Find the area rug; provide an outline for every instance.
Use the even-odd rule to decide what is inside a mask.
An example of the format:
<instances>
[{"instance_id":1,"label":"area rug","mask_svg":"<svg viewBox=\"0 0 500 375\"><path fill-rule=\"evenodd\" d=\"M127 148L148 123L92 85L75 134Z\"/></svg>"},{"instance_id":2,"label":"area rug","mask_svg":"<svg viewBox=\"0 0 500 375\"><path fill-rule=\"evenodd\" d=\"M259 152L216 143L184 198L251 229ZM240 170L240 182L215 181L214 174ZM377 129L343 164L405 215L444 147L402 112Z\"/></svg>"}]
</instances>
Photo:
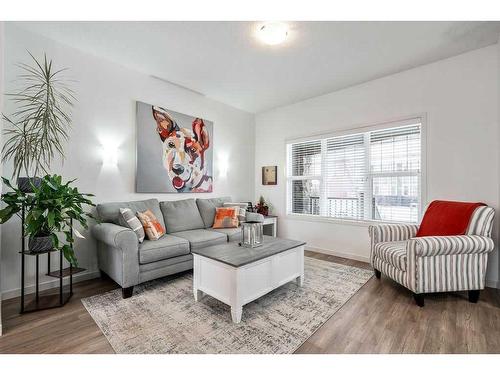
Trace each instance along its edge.
<instances>
[{"instance_id":1,"label":"area rug","mask_svg":"<svg viewBox=\"0 0 500 375\"><path fill-rule=\"evenodd\" d=\"M195 302L192 291L192 274L188 273L174 279L161 279L146 283L135 288L133 297L123 300L119 289L103 294L82 299L83 304L117 353L277 353L292 353L339 309L372 275L372 271L305 257L305 283L301 288L293 281L244 306L241 323L235 324L231 321L230 307L209 296L204 296L199 302Z\"/></svg>"}]
</instances>

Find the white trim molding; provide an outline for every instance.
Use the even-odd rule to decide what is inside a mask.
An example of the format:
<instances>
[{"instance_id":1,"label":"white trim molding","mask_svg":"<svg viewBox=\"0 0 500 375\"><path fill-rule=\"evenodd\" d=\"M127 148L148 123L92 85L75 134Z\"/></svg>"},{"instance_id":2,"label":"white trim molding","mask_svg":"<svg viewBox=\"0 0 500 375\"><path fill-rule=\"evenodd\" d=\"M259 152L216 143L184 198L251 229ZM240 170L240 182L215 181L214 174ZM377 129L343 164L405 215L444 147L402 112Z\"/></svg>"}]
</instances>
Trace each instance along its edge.
<instances>
[{"instance_id":1,"label":"white trim molding","mask_svg":"<svg viewBox=\"0 0 500 375\"><path fill-rule=\"evenodd\" d=\"M486 287L498 289L500 289L500 280L486 280L485 283Z\"/></svg>"},{"instance_id":2,"label":"white trim molding","mask_svg":"<svg viewBox=\"0 0 500 375\"><path fill-rule=\"evenodd\" d=\"M370 259L369 256L365 256L346 252L337 251L335 250L316 247L306 245L305 250L308 251L329 255L335 256L348 259L369 263Z\"/></svg>"},{"instance_id":3,"label":"white trim molding","mask_svg":"<svg viewBox=\"0 0 500 375\"><path fill-rule=\"evenodd\" d=\"M100 277L100 271L86 271L73 276L73 283L92 279ZM21 296L21 288L16 288L14 289L8 290L1 293L1 297L5 300ZM39 290L42 291L59 287L59 280L48 280L39 284ZM35 285L33 284L25 287L25 294L35 293Z\"/></svg>"}]
</instances>

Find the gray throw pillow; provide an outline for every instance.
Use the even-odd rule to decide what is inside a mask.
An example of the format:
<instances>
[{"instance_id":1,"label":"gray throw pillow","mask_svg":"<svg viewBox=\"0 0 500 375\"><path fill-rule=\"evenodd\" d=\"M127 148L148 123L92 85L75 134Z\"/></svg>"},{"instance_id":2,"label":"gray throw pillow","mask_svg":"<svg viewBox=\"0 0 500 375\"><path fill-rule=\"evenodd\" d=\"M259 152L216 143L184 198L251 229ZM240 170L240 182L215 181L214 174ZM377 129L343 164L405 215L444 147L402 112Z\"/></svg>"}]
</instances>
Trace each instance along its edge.
<instances>
[{"instance_id":1,"label":"gray throw pillow","mask_svg":"<svg viewBox=\"0 0 500 375\"><path fill-rule=\"evenodd\" d=\"M143 227L140 221L132 211L130 208L120 208L120 212L119 221L122 226L132 229L137 236L140 243L144 241L145 236L145 232Z\"/></svg>"}]
</instances>

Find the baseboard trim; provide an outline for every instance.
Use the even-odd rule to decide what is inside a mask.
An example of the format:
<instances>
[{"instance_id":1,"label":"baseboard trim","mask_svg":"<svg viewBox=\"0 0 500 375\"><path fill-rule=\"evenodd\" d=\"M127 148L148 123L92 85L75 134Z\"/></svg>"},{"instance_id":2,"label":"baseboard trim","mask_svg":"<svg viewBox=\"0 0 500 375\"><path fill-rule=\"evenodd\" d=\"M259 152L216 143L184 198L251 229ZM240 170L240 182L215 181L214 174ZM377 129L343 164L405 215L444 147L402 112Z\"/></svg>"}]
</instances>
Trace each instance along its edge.
<instances>
[{"instance_id":1,"label":"baseboard trim","mask_svg":"<svg viewBox=\"0 0 500 375\"><path fill-rule=\"evenodd\" d=\"M369 263L369 257L350 253L342 252L334 250L321 248L318 247L306 246L305 249L314 252L330 255L336 256L344 258L350 259L367 263Z\"/></svg>"},{"instance_id":2,"label":"baseboard trim","mask_svg":"<svg viewBox=\"0 0 500 375\"><path fill-rule=\"evenodd\" d=\"M318 247L306 246L305 249L314 252L319 253L336 256L340 257L369 263L370 260L369 257L362 256L350 253L341 252L329 249L320 248ZM485 285L490 288L500 289L500 280L486 280Z\"/></svg>"},{"instance_id":3,"label":"baseboard trim","mask_svg":"<svg viewBox=\"0 0 500 375\"><path fill-rule=\"evenodd\" d=\"M73 276L73 283L78 282L100 277L99 270L95 271L87 271L77 274ZM21 288L16 288L2 292L1 298L3 301L17 297L21 295ZM49 281L41 282L39 286L40 290L41 291L58 287L59 285L59 279L55 279ZM35 285L30 285L25 287L25 294L35 293Z\"/></svg>"},{"instance_id":4,"label":"baseboard trim","mask_svg":"<svg viewBox=\"0 0 500 375\"><path fill-rule=\"evenodd\" d=\"M490 280L486 280L485 285L486 283L486 286L491 288L500 289L500 281Z\"/></svg>"}]
</instances>

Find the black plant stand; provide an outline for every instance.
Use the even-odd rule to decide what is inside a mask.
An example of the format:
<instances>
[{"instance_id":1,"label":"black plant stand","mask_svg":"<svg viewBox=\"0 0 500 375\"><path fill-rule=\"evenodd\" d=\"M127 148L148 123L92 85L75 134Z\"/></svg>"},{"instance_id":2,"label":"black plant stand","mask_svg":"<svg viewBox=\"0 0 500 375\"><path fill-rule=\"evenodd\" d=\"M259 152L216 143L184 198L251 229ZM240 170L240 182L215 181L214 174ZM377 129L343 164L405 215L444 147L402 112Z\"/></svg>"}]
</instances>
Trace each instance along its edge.
<instances>
[{"instance_id":1,"label":"black plant stand","mask_svg":"<svg viewBox=\"0 0 500 375\"><path fill-rule=\"evenodd\" d=\"M21 303L20 312L25 313L64 306L69 300L73 294L73 275L80 272L84 271L84 269L70 266L63 269L63 252L56 249L52 249L42 252L32 252L26 249L26 238L24 229L25 213L25 208L23 205L21 218L22 224L21 251ZM40 296L39 285L39 261L40 255L47 255L48 270L46 275L59 279L59 284L58 293L44 294ZM25 294L25 256L35 256L35 276L36 280L35 285L35 293L27 296ZM51 252L59 252L59 270L51 271ZM65 286L63 282L65 277L69 277L69 284ZM72 230L72 219L70 225ZM72 248L72 243L69 244Z\"/></svg>"}]
</instances>

